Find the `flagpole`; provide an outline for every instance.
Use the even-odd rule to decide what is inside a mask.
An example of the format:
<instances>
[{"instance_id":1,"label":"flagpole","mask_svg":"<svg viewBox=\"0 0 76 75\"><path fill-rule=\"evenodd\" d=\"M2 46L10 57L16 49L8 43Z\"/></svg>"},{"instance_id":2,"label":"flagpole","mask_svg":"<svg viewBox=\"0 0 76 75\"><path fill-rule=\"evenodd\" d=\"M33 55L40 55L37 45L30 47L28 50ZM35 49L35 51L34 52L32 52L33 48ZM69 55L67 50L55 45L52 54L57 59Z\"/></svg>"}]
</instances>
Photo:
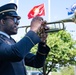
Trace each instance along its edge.
<instances>
[{"instance_id":1,"label":"flagpole","mask_svg":"<svg viewBox=\"0 0 76 75\"><path fill-rule=\"evenodd\" d=\"M51 1L52 0L48 0L48 20L50 23L51 19L51 9L50 11L51 7L50 9L51 5L50 7Z\"/></svg>"}]
</instances>

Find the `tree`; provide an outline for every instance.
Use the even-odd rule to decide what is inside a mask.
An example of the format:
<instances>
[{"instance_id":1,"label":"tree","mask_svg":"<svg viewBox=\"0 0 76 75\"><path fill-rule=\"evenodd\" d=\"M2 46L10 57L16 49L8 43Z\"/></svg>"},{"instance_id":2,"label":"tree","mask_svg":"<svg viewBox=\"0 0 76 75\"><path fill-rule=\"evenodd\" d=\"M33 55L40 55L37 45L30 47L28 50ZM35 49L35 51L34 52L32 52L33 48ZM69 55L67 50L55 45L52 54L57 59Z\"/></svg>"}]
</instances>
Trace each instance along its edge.
<instances>
[{"instance_id":1,"label":"tree","mask_svg":"<svg viewBox=\"0 0 76 75\"><path fill-rule=\"evenodd\" d=\"M74 59L76 55L76 48L75 44L76 46L76 41L72 39L71 35L69 35L71 34L66 31L60 31L56 33L50 33L48 34L47 43L50 48L50 51L45 63L44 69L42 70L46 70L43 72L47 73L44 75L48 75L49 72L54 71L58 71L56 70L60 68L58 67L66 66L72 64L70 65L75 65L76 63L75 59Z\"/></svg>"}]
</instances>

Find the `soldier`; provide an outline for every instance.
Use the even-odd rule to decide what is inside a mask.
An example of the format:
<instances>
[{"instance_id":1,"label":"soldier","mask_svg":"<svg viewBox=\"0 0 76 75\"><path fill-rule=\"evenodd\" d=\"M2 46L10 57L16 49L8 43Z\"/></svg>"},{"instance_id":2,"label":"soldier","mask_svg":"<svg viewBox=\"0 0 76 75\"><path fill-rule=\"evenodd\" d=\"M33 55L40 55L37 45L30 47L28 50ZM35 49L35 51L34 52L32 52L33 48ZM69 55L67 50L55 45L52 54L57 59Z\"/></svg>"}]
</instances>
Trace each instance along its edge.
<instances>
[{"instance_id":1,"label":"soldier","mask_svg":"<svg viewBox=\"0 0 76 75\"><path fill-rule=\"evenodd\" d=\"M43 33L43 37L40 38L37 33L38 32L40 28L42 23L44 23L44 21L42 17L37 17L33 18L30 25L31 25L31 27L27 34L25 34L25 36L18 42L16 42L12 37L11 39L11 35L13 35L17 34L18 24L19 26L19 20L21 19L20 15L19 17L16 11L17 9L17 5L13 3L9 3L9 4L4 5L0 7L0 75L26 75L26 68L23 66L25 65L37 68L43 67L45 60L48 54L50 49L49 48L45 43L44 41L46 40L47 36L46 32L45 35ZM38 49L36 55L35 55L31 53L30 52L31 49L34 45L38 44Z\"/></svg>"}]
</instances>

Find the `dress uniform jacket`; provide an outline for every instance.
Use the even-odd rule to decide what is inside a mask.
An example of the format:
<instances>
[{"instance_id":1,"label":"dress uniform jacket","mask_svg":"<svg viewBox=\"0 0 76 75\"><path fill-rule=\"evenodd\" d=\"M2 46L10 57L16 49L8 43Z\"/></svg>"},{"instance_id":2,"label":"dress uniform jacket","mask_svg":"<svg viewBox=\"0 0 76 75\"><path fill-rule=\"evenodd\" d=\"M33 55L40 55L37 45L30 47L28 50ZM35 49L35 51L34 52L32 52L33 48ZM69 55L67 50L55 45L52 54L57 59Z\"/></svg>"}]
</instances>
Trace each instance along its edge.
<instances>
[{"instance_id":1,"label":"dress uniform jacket","mask_svg":"<svg viewBox=\"0 0 76 75\"><path fill-rule=\"evenodd\" d=\"M33 67L38 68L42 67L49 51L49 47L48 46L44 47L43 44L43 43L39 43L41 41L40 40L40 39L37 35L37 34L32 31L29 31L20 41L16 43L12 38L8 37L2 33L0 33L0 75L26 75L26 71L24 65L30 66ZM38 49L36 55L34 55L31 53L29 53L30 49L35 45L37 44L37 42L38 44L39 42Z\"/></svg>"}]
</instances>

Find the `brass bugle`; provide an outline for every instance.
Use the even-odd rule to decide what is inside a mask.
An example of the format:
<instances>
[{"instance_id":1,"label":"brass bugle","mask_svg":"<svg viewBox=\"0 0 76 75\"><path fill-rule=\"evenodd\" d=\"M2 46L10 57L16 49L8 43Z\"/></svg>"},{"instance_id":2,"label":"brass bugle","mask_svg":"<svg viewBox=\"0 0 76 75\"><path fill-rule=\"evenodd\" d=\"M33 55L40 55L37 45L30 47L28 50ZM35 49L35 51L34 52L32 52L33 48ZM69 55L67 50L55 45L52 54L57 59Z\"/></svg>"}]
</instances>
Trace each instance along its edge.
<instances>
[{"instance_id":1,"label":"brass bugle","mask_svg":"<svg viewBox=\"0 0 76 75\"><path fill-rule=\"evenodd\" d=\"M70 18L61 20L53 22L47 22L46 25L49 25L54 24L55 27L55 24L59 24L60 26L60 22L62 24L62 28L55 28L48 30L44 31L47 32L56 32L62 30L66 29L65 28L64 23L71 22L72 22L76 23L76 13ZM26 28L26 33L27 31L27 29L31 26L29 25L25 26L21 26L17 28Z\"/></svg>"},{"instance_id":2,"label":"brass bugle","mask_svg":"<svg viewBox=\"0 0 76 75\"><path fill-rule=\"evenodd\" d=\"M62 29L56 28L56 27L52 29L46 30L45 31L46 33L51 32L57 32L61 30L64 30L65 28L63 21L62 23ZM25 28L25 32L27 32L27 29L31 26L30 25L26 26L21 26L17 28ZM48 22L50 23L46 23L46 25L55 24L56 23ZM54 26L55 26L56 25L54 25Z\"/></svg>"}]
</instances>

